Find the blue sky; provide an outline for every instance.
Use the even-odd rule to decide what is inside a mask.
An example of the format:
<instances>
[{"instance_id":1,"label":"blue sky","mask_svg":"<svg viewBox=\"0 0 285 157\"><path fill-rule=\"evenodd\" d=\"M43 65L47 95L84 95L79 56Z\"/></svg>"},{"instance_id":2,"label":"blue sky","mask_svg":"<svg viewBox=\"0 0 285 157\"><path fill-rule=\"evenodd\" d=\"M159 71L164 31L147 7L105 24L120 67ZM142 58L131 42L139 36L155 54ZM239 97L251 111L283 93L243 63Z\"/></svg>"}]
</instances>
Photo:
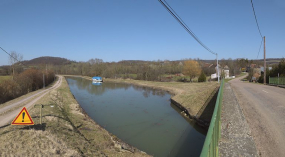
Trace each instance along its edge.
<instances>
[{"instance_id":1,"label":"blue sky","mask_svg":"<svg viewBox=\"0 0 285 157\"><path fill-rule=\"evenodd\" d=\"M56 0L43 1L33 0L0 0L0 46L9 52L14 51L23 54L25 61L42 56L50 56L61 57L77 61L86 61L92 58L99 58L105 61L136 60L177 60L187 58L215 59L214 55L210 53L197 43L166 10L157 0ZM224 0L220 1L206 0L166 0L203 43L213 51L218 53L220 58L243 58L256 59L261 39L257 29L251 6L250 0ZM266 36L267 58L285 57L285 2L281 0L253 0L257 17L262 34ZM8 55L0 51L0 65L8 65ZM263 48L258 58L262 59L263 55Z\"/></svg>"}]
</instances>

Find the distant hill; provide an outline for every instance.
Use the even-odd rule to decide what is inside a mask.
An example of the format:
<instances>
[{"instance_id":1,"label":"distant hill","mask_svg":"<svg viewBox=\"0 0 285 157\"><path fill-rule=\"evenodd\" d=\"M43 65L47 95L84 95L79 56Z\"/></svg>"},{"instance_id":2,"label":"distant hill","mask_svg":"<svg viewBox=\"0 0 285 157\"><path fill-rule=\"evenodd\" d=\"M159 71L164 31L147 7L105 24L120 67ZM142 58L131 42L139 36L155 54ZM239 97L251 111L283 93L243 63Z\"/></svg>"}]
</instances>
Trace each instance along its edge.
<instances>
[{"instance_id":1,"label":"distant hill","mask_svg":"<svg viewBox=\"0 0 285 157\"><path fill-rule=\"evenodd\" d=\"M23 64L28 65L35 65L46 64L61 65L70 64L75 62L76 61L71 61L65 58L56 57L44 56L45 57L40 57L32 59L33 60L26 61L22 61Z\"/></svg>"}]
</instances>

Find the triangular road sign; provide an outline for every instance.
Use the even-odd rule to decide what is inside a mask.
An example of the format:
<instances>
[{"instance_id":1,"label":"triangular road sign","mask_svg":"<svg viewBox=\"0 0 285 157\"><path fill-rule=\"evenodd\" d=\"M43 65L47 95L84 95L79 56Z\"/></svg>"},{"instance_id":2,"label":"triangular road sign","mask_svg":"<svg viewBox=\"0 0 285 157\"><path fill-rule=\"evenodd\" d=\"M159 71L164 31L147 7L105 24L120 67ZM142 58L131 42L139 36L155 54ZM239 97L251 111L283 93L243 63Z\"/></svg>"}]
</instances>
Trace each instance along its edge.
<instances>
[{"instance_id":1,"label":"triangular road sign","mask_svg":"<svg viewBox=\"0 0 285 157\"><path fill-rule=\"evenodd\" d=\"M27 110L24 106L23 108L17 116L12 123L12 125L34 125L34 123Z\"/></svg>"}]
</instances>

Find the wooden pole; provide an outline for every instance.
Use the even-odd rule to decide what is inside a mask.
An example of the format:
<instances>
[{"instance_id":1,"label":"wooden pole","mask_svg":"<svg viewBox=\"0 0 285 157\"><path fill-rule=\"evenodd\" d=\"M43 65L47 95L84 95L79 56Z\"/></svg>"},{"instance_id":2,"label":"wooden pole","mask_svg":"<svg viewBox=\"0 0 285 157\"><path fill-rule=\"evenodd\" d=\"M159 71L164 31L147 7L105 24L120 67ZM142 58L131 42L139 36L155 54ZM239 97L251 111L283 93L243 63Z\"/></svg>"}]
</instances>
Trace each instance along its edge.
<instances>
[{"instance_id":1,"label":"wooden pole","mask_svg":"<svg viewBox=\"0 0 285 157\"><path fill-rule=\"evenodd\" d=\"M45 89L45 83L44 72L43 75L43 89Z\"/></svg>"},{"instance_id":2,"label":"wooden pole","mask_svg":"<svg viewBox=\"0 0 285 157\"><path fill-rule=\"evenodd\" d=\"M264 85L266 85L266 52L265 39L265 35L264 37Z\"/></svg>"},{"instance_id":3,"label":"wooden pole","mask_svg":"<svg viewBox=\"0 0 285 157\"><path fill-rule=\"evenodd\" d=\"M42 109L43 105L41 103L40 108L40 124L42 124Z\"/></svg>"}]
</instances>

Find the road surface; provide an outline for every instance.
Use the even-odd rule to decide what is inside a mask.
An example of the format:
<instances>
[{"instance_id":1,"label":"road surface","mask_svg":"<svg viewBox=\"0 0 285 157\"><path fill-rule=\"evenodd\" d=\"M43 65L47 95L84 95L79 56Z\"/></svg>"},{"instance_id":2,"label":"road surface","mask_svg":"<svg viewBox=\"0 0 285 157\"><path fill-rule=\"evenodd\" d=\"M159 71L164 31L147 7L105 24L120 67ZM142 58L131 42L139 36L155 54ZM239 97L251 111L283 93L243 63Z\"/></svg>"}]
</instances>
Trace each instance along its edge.
<instances>
[{"instance_id":1,"label":"road surface","mask_svg":"<svg viewBox=\"0 0 285 157\"><path fill-rule=\"evenodd\" d=\"M30 96L15 103L11 104L8 106L4 107L0 109L0 115L1 113L6 113L4 114L2 114L0 117L0 127L4 126L11 123L13 120L22 109L22 107L16 109L12 111L9 110L11 110L16 107L18 106L22 106L26 101L33 100L25 105L25 106L27 109L34 105L34 104L51 90L54 89L58 88L61 84L62 80L62 76L59 76L59 78L57 82L50 88L44 90L36 93ZM8 111L10 112L6 112Z\"/></svg>"},{"instance_id":2,"label":"road surface","mask_svg":"<svg viewBox=\"0 0 285 157\"><path fill-rule=\"evenodd\" d=\"M255 143L260 156L273 156L278 157L285 156L285 99L285 89L283 88L276 87L258 84L240 81L240 78L229 81L235 92L235 94L246 118L251 130L252 134Z\"/></svg>"}]
</instances>

